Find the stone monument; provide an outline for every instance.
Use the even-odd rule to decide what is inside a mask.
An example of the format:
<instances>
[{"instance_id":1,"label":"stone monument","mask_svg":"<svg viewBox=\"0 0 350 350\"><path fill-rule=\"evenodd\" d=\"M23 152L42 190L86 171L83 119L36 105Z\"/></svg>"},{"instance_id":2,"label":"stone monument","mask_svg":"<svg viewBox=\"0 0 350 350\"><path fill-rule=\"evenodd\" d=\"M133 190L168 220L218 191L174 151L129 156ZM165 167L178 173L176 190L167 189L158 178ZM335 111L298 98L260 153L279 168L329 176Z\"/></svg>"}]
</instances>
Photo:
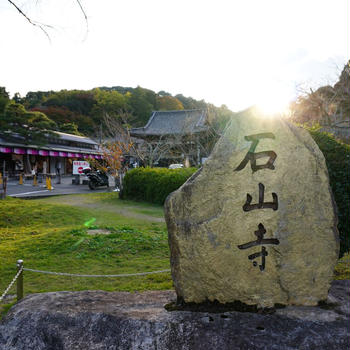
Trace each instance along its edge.
<instances>
[{"instance_id":1,"label":"stone monument","mask_svg":"<svg viewBox=\"0 0 350 350\"><path fill-rule=\"evenodd\" d=\"M338 257L339 245L335 207L330 187L327 169L323 155L307 131L282 119L266 118L253 108L239 114L233 119L216 145L210 157L199 171L194 174L186 183L168 197L165 207L171 253L171 269L177 296L184 301L198 303L215 300L221 303L239 302L260 307L272 307L277 304L290 305L316 305L320 301L326 299Z\"/></svg>"}]
</instances>

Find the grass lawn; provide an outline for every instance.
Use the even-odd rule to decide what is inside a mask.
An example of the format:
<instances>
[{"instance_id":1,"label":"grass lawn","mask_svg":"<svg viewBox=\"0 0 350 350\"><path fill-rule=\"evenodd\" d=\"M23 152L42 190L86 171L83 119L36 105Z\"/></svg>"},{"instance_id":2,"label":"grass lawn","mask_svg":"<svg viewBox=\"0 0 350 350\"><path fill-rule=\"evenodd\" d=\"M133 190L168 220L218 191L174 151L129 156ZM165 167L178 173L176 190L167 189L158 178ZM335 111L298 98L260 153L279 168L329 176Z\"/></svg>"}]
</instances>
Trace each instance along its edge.
<instances>
[{"instance_id":1,"label":"grass lawn","mask_svg":"<svg viewBox=\"0 0 350 350\"><path fill-rule=\"evenodd\" d=\"M16 272L15 264L17 259L23 259L25 267L42 270L89 274L119 274L169 269L169 251L162 207L140 203L119 201L117 193L95 193L86 195L74 195L33 200L9 199L0 202L0 294L4 290ZM164 273L146 276L115 278L83 278L56 276L24 272L24 292L28 293L67 290L101 289L111 291L137 291L156 289L172 289L172 281L169 273ZM108 229L112 234L106 235L87 235L88 228ZM15 293L14 287L9 293Z\"/></svg>"},{"instance_id":2,"label":"grass lawn","mask_svg":"<svg viewBox=\"0 0 350 350\"><path fill-rule=\"evenodd\" d=\"M0 293L2 293L16 273L16 259L23 259L25 267L42 270L87 274L120 274L169 269L169 252L166 227L164 221L162 207L150 204L118 200L118 193L90 193L92 194L60 196L31 200L9 198L0 202ZM26 271L24 275L24 294L47 291L98 289L110 291L137 291L163 289L172 289L172 283L170 272L144 276L113 278L92 278L56 276L40 274ZM350 256L346 255L338 263L335 273L335 279L350 279ZM110 231L110 235L88 235L88 230L93 228L106 229ZM10 304L0 306L0 315L7 310ZM10 294L16 294L15 286L11 289Z\"/></svg>"}]
</instances>

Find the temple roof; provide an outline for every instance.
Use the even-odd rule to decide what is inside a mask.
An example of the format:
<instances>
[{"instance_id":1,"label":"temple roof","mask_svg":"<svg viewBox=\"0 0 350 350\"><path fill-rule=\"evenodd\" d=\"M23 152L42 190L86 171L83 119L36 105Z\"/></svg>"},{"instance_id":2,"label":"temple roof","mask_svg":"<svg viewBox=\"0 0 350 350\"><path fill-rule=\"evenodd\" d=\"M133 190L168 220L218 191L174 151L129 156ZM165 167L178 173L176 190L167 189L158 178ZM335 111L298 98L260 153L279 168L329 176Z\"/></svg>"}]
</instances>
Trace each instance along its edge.
<instances>
[{"instance_id":1,"label":"temple roof","mask_svg":"<svg viewBox=\"0 0 350 350\"><path fill-rule=\"evenodd\" d=\"M192 134L208 130L206 123L207 116L205 110L194 110L159 111L153 112L147 124L143 127L131 129L131 135L136 137L178 134Z\"/></svg>"}]
</instances>

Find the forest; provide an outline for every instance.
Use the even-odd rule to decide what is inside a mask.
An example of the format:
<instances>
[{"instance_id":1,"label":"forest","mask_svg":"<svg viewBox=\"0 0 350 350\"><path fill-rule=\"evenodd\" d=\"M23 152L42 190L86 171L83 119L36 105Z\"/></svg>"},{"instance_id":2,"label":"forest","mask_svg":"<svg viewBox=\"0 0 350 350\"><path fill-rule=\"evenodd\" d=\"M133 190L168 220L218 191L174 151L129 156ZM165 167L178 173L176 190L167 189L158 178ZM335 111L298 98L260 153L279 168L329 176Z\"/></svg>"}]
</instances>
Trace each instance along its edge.
<instances>
[{"instance_id":1,"label":"forest","mask_svg":"<svg viewBox=\"0 0 350 350\"><path fill-rule=\"evenodd\" d=\"M174 96L167 92L163 91L156 92L139 86L135 88L116 86L114 87L101 87L90 90L72 90L28 92L25 97L21 97L17 92L11 100L5 87L0 87L0 129L4 129L11 122L12 131L21 133L21 124L32 125L38 125L39 121L42 128L97 138L104 125L104 115L117 119L123 117L124 124L126 115L128 127L140 127L146 124L153 110L163 110L204 109L208 111L209 120L217 129L222 129L233 114L225 105L217 107L202 100L198 100L178 94ZM17 130L13 129L14 121L19 121Z\"/></svg>"}]
</instances>

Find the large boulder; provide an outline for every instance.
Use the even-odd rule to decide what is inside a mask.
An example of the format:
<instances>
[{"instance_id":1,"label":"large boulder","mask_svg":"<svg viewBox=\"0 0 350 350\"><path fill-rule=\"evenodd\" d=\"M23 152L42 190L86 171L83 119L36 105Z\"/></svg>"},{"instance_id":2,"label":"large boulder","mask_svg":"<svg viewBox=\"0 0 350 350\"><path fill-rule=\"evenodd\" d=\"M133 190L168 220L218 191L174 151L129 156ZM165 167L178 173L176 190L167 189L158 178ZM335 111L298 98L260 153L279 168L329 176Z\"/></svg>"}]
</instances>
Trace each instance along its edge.
<instances>
[{"instance_id":1,"label":"large boulder","mask_svg":"<svg viewBox=\"0 0 350 350\"><path fill-rule=\"evenodd\" d=\"M224 303L237 301L261 307L270 307L275 304L294 305L315 305L321 300L325 300L333 277L334 267L337 261L339 246L336 215L325 162L323 155L307 131L293 125L282 119L265 118L255 109L249 109L236 116L219 140L210 157L199 171L192 176L180 189L170 194L165 204L165 212L169 235L172 275L177 295L186 302L218 301Z\"/></svg>"}]
</instances>

